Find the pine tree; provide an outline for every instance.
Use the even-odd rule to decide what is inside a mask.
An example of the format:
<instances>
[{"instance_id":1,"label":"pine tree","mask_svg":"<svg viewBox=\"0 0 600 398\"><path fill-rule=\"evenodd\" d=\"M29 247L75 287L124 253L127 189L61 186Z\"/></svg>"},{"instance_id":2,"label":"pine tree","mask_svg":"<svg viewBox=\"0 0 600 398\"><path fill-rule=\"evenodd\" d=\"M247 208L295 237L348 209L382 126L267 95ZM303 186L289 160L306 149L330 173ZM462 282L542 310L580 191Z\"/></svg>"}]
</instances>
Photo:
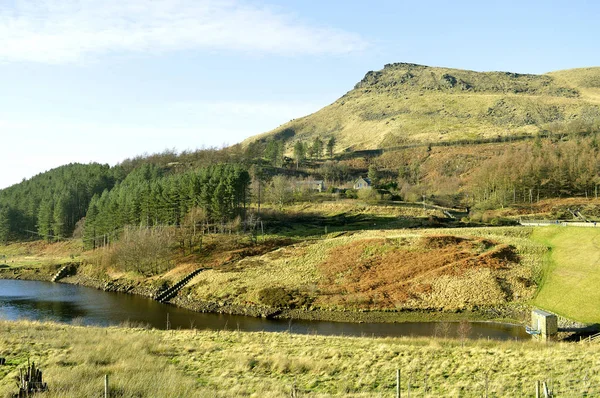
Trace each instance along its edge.
<instances>
[{"instance_id":1,"label":"pine tree","mask_svg":"<svg viewBox=\"0 0 600 398\"><path fill-rule=\"evenodd\" d=\"M8 207L0 207L0 243L5 243L10 239L11 226L10 211Z\"/></svg>"},{"instance_id":2,"label":"pine tree","mask_svg":"<svg viewBox=\"0 0 600 398\"><path fill-rule=\"evenodd\" d=\"M376 166L372 164L372 165L369 166L368 173L368 177L371 181L371 185L375 186L379 184L380 175L378 170Z\"/></svg>"},{"instance_id":3,"label":"pine tree","mask_svg":"<svg viewBox=\"0 0 600 398\"><path fill-rule=\"evenodd\" d=\"M98 243L97 240L97 225L98 207L97 209L98 196L94 195L91 200L86 214L85 221L84 234L83 238L85 247L88 248L96 249Z\"/></svg>"},{"instance_id":4,"label":"pine tree","mask_svg":"<svg viewBox=\"0 0 600 398\"><path fill-rule=\"evenodd\" d=\"M52 240L53 232L52 226L54 221L54 207L52 199L47 199L43 200L40 206L38 216L38 221L37 226L39 235L48 241Z\"/></svg>"},{"instance_id":5,"label":"pine tree","mask_svg":"<svg viewBox=\"0 0 600 398\"><path fill-rule=\"evenodd\" d=\"M336 143L336 141L335 137L332 136L328 141L327 144L327 151L330 158L333 158L333 154Z\"/></svg>"},{"instance_id":6,"label":"pine tree","mask_svg":"<svg viewBox=\"0 0 600 398\"><path fill-rule=\"evenodd\" d=\"M322 157L323 147L323 141L318 137L316 137L312 143L311 152L313 158L317 159Z\"/></svg>"},{"instance_id":7,"label":"pine tree","mask_svg":"<svg viewBox=\"0 0 600 398\"><path fill-rule=\"evenodd\" d=\"M211 206L212 213L216 221L223 222L225 221L228 215L228 210L226 193L226 185L224 182L220 182L217 186L212 197Z\"/></svg>"},{"instance_id":8,"label":"pine tree","mask_svg":"<svg viewBox=\"0 0 600 398\"><path fill-rule=\"evenodd\" d=\"M61 196L57 201L54 206L52 218L52 229L54 234L55 240L60 240L66 238L68 229L67 209L67 205L66 198Z\"/></svg>"},{"instance_id":9,"label":"pine tree","mask_svg":"<svg viewBox=\"0 0 600 398\"><path fill-rule=\"evenodd\" d=\"M300 168L299 167L299 164L305 159L306 155L306 148L305 144L301 141L299 141L295 143L294 148L294 157L296 160L296 169Z\"/></svg>"}]
</instances>

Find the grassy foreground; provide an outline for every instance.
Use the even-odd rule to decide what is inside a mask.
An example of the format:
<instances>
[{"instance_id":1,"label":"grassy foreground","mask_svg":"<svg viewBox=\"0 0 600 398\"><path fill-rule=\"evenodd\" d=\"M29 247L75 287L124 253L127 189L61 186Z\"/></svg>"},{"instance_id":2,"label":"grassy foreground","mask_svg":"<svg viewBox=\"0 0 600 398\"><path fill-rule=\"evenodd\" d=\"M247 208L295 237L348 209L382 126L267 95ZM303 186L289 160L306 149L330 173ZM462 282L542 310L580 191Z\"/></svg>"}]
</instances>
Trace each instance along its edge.
<instances>
[{"instance_id":1,"label":"grassy foreground","mask_svg":"<svg viewBox=\"0 0 600 398\"><path fill-rule=\"evenodd\" d=\"M597 306L600 301L600 249L600 229L590 228L562 227L545 227L534 230L533 238L552 248L549 254L546 274L540 290L534 301L534 304L568 318L587 323L600 323L600 313Z\"/></svg>"},{"instance_id":2,"label":"grassy foreground","mask_svg":"<svg viewBox=\"0 0 600 398\"><path fill-rule=\"evenodd\" d=\"M29 358L40 364L51 391L43 397L83 397L100 396L103 389L103 376L108 373L115 397L278 397L289 396L295 383L299 396L343 396L366 397L394 396L396 368L402 369L402 389L406 393L410 381L412 397L443 396L464 397L481 396L487 389L489 396L533 396L535 380L552 380L558 396L578 396L587 391L589 397L600 393L600 345L556 343L468 341L412 338L359 338L311 336L282 333L248 333L232 331L163 331L138 329L85 327L44 323L0 321L0 356L7 357L7 365L0 368L0 396L6 396L15 391L13 377Z\"/></svg>"}]
</instances>

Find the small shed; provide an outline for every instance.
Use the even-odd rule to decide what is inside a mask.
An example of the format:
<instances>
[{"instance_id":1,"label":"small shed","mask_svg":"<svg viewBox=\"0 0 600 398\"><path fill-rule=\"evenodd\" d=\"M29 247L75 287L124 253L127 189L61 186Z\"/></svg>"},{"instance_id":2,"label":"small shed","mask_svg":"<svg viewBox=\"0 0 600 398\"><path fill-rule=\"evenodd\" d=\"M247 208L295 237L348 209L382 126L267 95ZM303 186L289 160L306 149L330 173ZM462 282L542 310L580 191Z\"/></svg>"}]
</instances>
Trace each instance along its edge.
<instances>
[{"instance_id":1,"label":"small shed","mask_svg":"<svg viewBox=\"0 0 600 398\"><path fill-rule=\"evenodd\" d=\"M372 185L371 179L370 178L366 178L360 177L355 183L353 187L353 188L357 190L364 189L371 189Z\"/></svg>"},{"instance_id":2,"label":"small shed","mask_svg":"<svg viewBox=\"0 0 600 398\"><path fill-rule=\"evenodd\" d=\"M528 327L528 332L533 335L544 340L552 338L558 333L558 318L556 315L546 311L538 309L532 311L531 318L531 325L529 329Z\"/></svg>"},{"instance_id":3,"label":"small shed","mask_svg":"<svg viewBox=\"0 0 600 398\"><path fill-rule=\"evenodd\" d=\"M307 188L307 189L319 192L323 192L327 189L323 180L308 180L306 181L300 181L295 184L297 189Z\"/></svg>"}]
</instances>

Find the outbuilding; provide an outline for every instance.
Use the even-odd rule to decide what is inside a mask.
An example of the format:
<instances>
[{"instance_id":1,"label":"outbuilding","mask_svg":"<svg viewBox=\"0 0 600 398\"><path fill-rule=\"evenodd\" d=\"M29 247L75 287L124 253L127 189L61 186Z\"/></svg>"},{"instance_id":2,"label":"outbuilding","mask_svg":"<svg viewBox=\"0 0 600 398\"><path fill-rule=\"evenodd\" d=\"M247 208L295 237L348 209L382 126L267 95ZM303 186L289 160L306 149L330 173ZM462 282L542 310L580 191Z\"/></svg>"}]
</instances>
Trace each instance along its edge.
<instances>
[{"instance_id":1,"label":"outbuilding","mask_svg":"<svg viewBox=\"0 0 600 398\"><path fill-rule=\"evenodd\" d=\"M370 178L366 178L360 177L355 183L353 187L356 190L367 189L371 189L372 187L372 183Z\"/></svg>"},{"instance_id":2,"label":"outbuilding","mask_svg":"<svg viewBox=\"0 0 600 398\"><path fill-rule=\"evenodd\" d=\"M527 328L527 332L537 338L544 340L552 339L557 335L558 331L558 317L554 314L540 309L532 310L531 319L531 326Z\"/></svg>"}]
</instances>

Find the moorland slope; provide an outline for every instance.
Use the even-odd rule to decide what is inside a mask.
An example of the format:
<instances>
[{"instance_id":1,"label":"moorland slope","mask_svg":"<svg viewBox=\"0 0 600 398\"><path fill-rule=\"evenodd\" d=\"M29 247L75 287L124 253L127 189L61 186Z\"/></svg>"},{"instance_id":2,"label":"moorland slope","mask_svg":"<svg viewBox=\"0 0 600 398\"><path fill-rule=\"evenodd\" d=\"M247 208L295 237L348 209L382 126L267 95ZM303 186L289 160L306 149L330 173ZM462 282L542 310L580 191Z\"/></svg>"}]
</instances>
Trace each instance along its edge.
<instances>
[{"instance_id":1,"label":"moorland slope","mask_svg":"<svg viewBox=\"0 0 600 398\"><path fill-rule=\"evenodd\" d=\"M293 120L267 133L247 139L245 143L272 138L284 139L292 143L298 140L310 141L316 138L336 137L338 151L383 148L401 145L463 140L476 140L503 137L530 135L553 130L560 130L573 123L593 123L600 118L600 67L565 70L539 75L504 72L479 72L466 70L426 66L407 63L387 64L381 71L369 71L355 87L332 104L313 114Z\"/></svg>"}]
</instances>

